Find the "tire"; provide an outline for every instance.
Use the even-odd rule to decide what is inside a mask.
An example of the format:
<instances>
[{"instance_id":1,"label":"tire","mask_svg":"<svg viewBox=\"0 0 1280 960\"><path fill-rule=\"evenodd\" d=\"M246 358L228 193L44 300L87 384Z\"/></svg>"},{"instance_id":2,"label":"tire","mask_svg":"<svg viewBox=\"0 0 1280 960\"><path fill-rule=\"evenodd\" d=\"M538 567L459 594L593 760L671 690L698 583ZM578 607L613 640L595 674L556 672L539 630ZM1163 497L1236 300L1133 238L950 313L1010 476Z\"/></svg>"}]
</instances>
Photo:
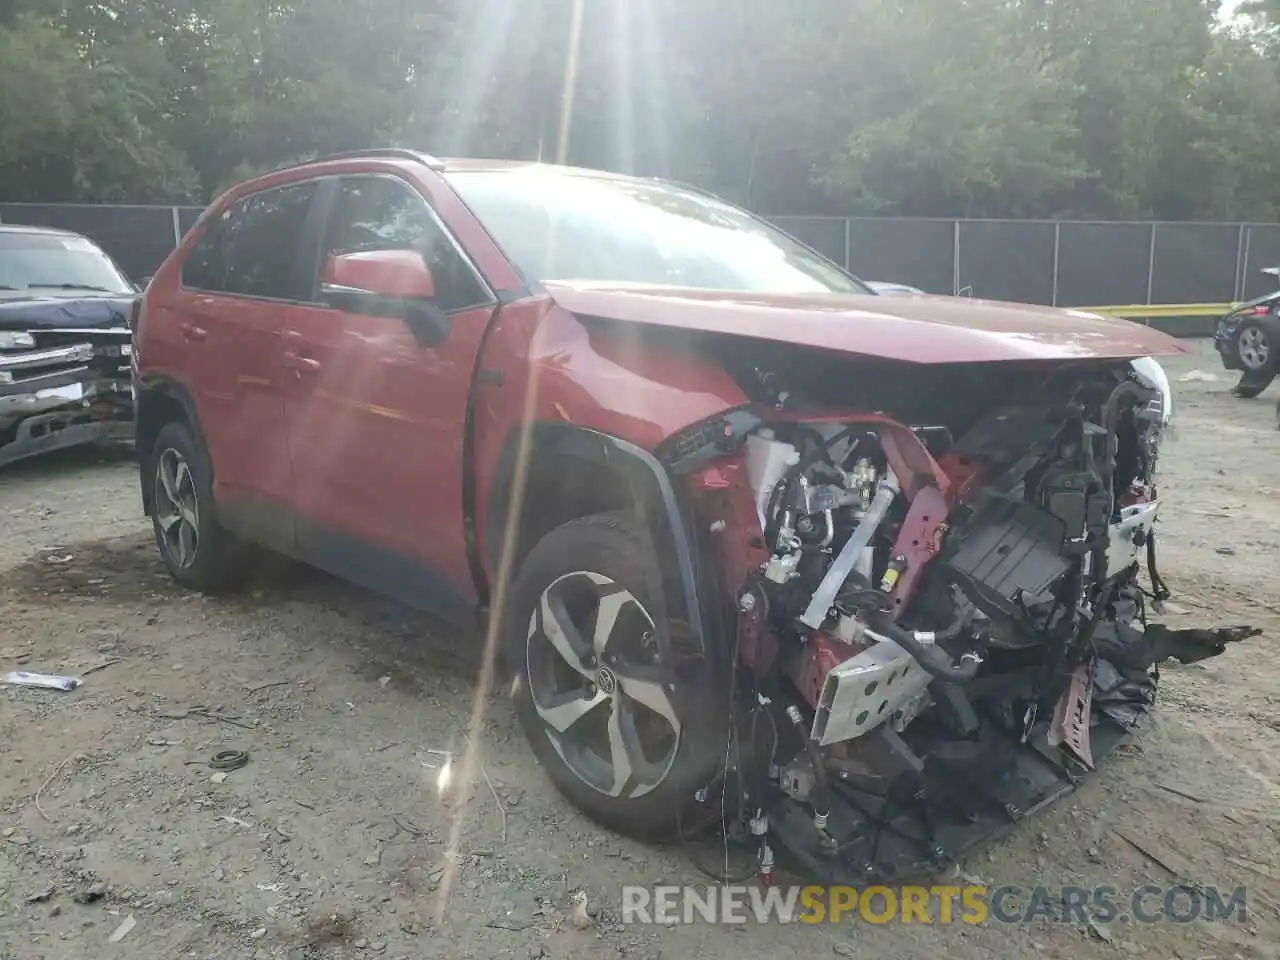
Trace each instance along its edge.
<instances>
[{"instance_id":1,"label":"tire","mask_svg":"<svg viewBox=\"0 0 1280 960\"><path fill-rule=\"evenodd\" d=\"M212 474L207 453L184 422L171 422L160 430L143 468L149 471L153 530L163 562L175 580L186 587L207 593L221 593L237 585L244 569L245 549L242 543L217 523L213 510ZM176 491L180 504L175 504L171 491Z\"/></svg>"},{"instance_id":2,"label":"tire","mask_svg":"<svg viewBox=\"0 0 1280 960\"><path fill-rule=\"evenodd\" d=\"M1251 381L1247 378L1243 378L1232 390L1232 394L1237 397L1245 399L1251 399L1255 398L1265 391L1271 382L1270 378L1263 382L1255 381Z\"/></svg>"},{"instance_id":3,"label":"tire","mask_svg":"<svg viewBox=\"0 0 1280 960\"><path fill-rule=\"evenodd\" d=\"M1246 398L1257 397L1274 379L1276 368L1276 351L1280 344L1274 343L1273 324L1253 321L1243 325L1235 335L1235 350L1243 375L1241 381L1234 390L1235 395Z\"/></svg>"},{"instance_id":4,"label":"tire","mask_svg":"<svg viewBox=\"0 0 1280 960\"><path fill-rule=\"evenodd\" d=\"M512 674L516 713L536 756L557 789L586 816L619 833L651 842L673 836L679 809L691 802L694 791L708 783L723 765L728 732L729 678L714 693L705 686L713 665L691 671L663 665L654 640L654 610L662 609L661 598L652 598L650 584L660 580L644 535L627 512L581 517L549 532L528 554L512 584L503 625L503 651Z\"/></svg>"}]
</instances>

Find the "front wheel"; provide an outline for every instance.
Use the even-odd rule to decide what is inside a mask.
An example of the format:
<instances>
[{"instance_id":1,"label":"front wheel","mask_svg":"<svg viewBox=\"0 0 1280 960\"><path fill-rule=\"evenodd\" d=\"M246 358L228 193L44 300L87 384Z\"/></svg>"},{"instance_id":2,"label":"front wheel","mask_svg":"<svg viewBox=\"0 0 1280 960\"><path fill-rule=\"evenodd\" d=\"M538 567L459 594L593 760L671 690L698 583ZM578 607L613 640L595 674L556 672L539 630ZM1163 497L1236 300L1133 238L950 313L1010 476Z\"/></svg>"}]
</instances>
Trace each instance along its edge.
<instances>
[{"instance_id":1,"label":"front wheel","mask_svg":"<svg viewBox=\"0 0 1280 960\"><path fill-rule=\"evenodd\" d=\"M1259 323L1253 322L1242 327L1236 335L1236 350L1243 376L1233 391L1236 396L1251 399L1262 393L1274 379L1276 358L1270 330Z\"/></svg>"},{"instance_id":2,"label":"front wheel","mask_svg":"<svg viewBox=\"0 0 1280 960\"><path fill-rule=\"evenodd\" d=\"M515 677L516 710L533 750L560 793L592 819L620 833L645 839L666 838L675 827L677 806L685 805L723 761L727 730L727 680L719 697L696 693L697 682L664 661L657 638L657 599L652 596L652 559L636 523L625 513L581 517L552 531L531 550L513 583L504 626L504 651Z\"/></svg>"}]
</instances>

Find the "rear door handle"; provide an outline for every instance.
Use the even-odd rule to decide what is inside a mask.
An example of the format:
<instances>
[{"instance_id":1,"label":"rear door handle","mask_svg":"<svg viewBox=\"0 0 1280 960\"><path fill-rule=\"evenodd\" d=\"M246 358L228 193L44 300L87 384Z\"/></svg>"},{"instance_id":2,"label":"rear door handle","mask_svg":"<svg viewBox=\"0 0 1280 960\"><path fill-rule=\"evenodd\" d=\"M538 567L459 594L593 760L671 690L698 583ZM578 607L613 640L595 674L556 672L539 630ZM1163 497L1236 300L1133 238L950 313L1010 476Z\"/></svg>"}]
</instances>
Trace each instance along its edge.
<instances>
[{"instance_id":1,"label":"rear door handle","mask_svg":"<svg viewBox=\"0 0 1280 960\"><path fill-rule=\"evenodd\" d=\"M190 323L184 323L181 327L181 334L183 338L189 342L195 342L204 341L207 337L207 330Z\"/></svg>"},{"instance_id":2,"label":"rear door handle","mask_svg":"<svg viewBox=\"0 0 1280 960\"><path fill-rule=\"evenodd\" d=\"M294 370L298 374L318 372L322 366L319 360L301 356L291 351L286 351L283 356L283 361L286 368Z\"/></svg>"}]
</instances>

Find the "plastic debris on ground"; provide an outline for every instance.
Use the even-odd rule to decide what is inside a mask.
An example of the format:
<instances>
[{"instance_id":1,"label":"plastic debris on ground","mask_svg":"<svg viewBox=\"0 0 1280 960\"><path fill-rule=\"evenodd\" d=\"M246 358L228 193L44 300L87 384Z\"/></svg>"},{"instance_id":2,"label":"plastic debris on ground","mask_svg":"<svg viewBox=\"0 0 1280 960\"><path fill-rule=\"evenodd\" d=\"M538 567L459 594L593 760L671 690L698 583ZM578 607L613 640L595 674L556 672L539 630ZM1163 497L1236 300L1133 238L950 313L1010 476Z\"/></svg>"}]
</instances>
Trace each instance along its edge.
<instances>
[{"instance_id":1,"label":"plastic debris on ground","mask_svg":"<svg viewBox=\"0 0 1280 960\"><path fill-rule=\"evenodd\" d=\"M6 674L4 682L9 685L34 687L58 690L65 692L71 691L80 686L82 681L78 678L66 676L50 675L19 671L14 671Z\"/></svg>"}]
</instances>

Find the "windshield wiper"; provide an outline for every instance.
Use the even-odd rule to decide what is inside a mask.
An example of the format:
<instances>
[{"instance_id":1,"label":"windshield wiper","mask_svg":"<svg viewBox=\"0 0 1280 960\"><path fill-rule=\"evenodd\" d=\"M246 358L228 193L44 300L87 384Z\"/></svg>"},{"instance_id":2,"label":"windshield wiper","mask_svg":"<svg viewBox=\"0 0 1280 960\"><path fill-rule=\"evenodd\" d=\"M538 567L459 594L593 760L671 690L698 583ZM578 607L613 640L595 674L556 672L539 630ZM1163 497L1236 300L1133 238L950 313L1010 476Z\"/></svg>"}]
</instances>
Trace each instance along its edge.
<instances>
[{"instance_id":1,"label":"windshield wiper","mask_svg":"<svg viewBox=\"0 0 1280 960\"><path fill-rule=\"evenodd\" d=\"M110 289L105 287L94 285L75 283L32 283L27 285L30 288L45 288L75 290L86 290L90 291L112 293Z\"/></svg>"}]
</instances>

